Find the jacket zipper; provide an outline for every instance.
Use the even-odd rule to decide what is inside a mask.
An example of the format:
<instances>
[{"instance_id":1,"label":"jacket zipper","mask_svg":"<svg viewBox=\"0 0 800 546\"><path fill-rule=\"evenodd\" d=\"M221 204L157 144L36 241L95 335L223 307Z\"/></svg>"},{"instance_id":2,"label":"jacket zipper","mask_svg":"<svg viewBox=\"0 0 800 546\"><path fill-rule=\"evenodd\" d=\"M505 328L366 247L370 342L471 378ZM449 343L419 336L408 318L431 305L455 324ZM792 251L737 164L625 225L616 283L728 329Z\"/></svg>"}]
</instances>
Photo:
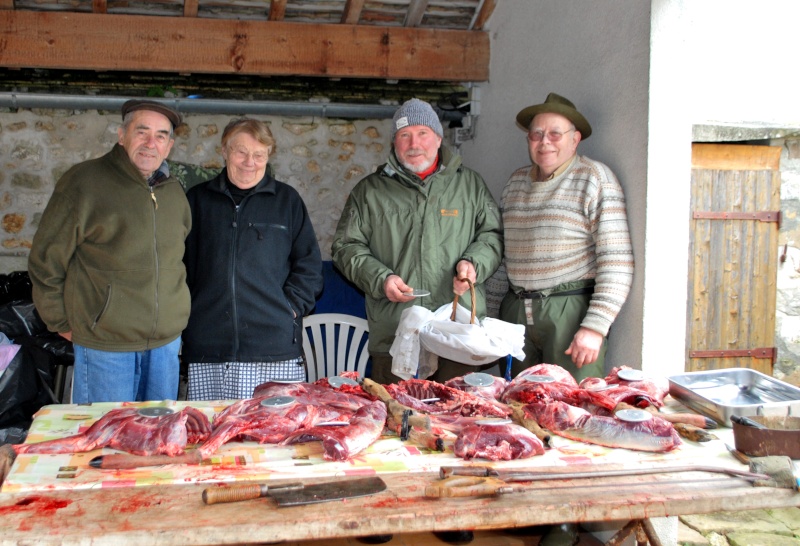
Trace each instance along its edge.
<instances>
[{"instance_id":1,"label":"jacket zipper","mask_svg":"<svg viewBox=\"0 0 800 546\"><path fill-rule=\"evenodd\" d=\"M231 245L232 249L229 267L231 283L231 298L233 331L233 349L232 353L234 360L238 359L239 336L238 335L238 312L236 300L236 294L237 288L235 271L236 263L236 259L238 252L238 235L239 225L238 218L242 202L238 205L234 204L234 211L232 225L233 228Z\"/></svg>"},{"instance_id":2,"label":"jacket zipper","mask_svg":"<svg viewBox=\"0 0 800 546\"><path fill-rule=\"evenodd\" d=\"M153 203L152 215L153 223L153 247L155 271L154 302L155 315L150 338L154 338L158 327L159 305L158 289L160 273L158 268L160 268L157 241L158 243L156 213L158 207L156 197L154 191L154 187L150 185L149 190ZM149 339L147 349L149 350L150 346Z\"/></svg>"}]
</instances>

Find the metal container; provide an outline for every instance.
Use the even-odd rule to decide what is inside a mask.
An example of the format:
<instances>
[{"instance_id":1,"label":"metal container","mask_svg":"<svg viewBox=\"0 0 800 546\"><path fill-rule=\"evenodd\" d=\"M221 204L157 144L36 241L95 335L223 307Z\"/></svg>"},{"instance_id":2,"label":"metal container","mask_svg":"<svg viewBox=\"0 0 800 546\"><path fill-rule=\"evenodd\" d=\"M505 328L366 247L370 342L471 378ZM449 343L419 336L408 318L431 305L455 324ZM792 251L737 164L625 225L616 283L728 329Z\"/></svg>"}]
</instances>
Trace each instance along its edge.
<instances>
[{"instance_id":1,"label":"metal container","mask_svg":"<svg viewBox=\"0 0 800 546\"><path fill-rule=\"evenodd\" d=\"M716 420L722 425L732 426L730 419L731 415L746 416L780 416L793 415L800 416L800 389L754 370L745 368L732 368L728 369L694 372L669 377L670 395L691 409Z\"/></svg>"},{"instance_id":2,"label":"metal container","mask_svg":"<svg viewBox=\"0 0 800 546\"><path fill-rule=\"evenodd\" d=\"M734 422L733 427L734 440L736 449L748 456L787 456L793 459L800 459L800 417L786 416L752 416L752 420L767 427L763 429Z\"/></svg>"}]
</instances>

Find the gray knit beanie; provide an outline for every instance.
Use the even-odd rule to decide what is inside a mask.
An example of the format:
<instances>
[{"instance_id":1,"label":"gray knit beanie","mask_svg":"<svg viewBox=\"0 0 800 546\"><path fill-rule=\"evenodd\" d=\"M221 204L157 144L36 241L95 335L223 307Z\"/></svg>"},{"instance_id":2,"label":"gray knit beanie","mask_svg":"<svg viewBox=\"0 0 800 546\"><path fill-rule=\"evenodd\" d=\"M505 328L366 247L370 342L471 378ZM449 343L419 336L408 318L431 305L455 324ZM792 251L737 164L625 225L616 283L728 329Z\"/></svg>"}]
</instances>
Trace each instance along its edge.
<instances>
[{"instance_id":1,"label":"gray knit beanie","mask_svg":"<svg viewBox=\"0 0 800 546\"><path fill-rule=\"evenodd\" d=\"M405 102L394 114L393 121L391 139L393 141L398 130L408 126L420 125L424 125L430 128L441 138L443 138L443 128L438 116L435 112L430 104L418 99L414 98Z\"/></svg>"}]
</instances>

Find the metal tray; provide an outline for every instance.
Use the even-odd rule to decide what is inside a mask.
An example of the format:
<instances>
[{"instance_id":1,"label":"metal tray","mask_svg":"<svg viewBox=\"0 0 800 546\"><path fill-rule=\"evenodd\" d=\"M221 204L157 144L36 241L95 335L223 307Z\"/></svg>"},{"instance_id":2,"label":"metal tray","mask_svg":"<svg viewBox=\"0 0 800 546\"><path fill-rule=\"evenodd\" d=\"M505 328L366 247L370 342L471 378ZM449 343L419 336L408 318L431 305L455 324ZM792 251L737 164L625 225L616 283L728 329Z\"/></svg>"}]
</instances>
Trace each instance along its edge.
<instances>
[{"instance_id":1,"label":"metal tray","mask_svg":"<svg viewBox=\"0 0 800 546\"><path fill-rule=\"evenodd\" d=\"M733 426L729 418L733 415L741 416L764 415L800 415L800 389L754 370L743 368L728 369L694 372L669 377L670 395L690 408L717 421L726 426Z\"/></svg>"}]
</instances>

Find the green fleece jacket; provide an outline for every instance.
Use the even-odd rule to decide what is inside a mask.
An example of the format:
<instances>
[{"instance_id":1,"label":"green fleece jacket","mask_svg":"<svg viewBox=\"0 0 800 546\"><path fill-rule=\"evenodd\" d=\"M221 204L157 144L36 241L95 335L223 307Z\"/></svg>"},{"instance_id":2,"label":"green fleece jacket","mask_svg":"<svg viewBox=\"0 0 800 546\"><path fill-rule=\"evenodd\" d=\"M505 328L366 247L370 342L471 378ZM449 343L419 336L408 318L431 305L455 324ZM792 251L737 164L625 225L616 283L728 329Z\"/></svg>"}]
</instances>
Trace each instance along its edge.
<instances>
[{"instance_id":1,"label":"green fleece jacket","mask_svg":"<svg viewBox=\"0 0 800 546\"><path fill-rule=\"evenodd\" d=\"M49 329L55 332L72 332L73 342L92 349L121 352L138 351L160 347L176 339L188 323L190 301L183 261L184 241L191 227L190 209L182 187L174 178L167 178L151 188L120 145L116 145L107 155L73 166L58 182L43 214L31 248L28 268L33 287L33 299L37 310Z\"/></svg>"},{"instance_id":2,"label":"green fleece jacket","mask_svg":"<svg viewBox=\"0 0 800 546\"><path fill-rule=\"evenodd\" d=\"M436 173L426 178L423 186L417 176L403 168L392 153L387 163L360 181L350 194L339 221L332 246L332 257L335 265L345 276L365 292L370 333L369 348L371 352L389 352L403 310L415 304L434 310L453 301L453 280L456 264L463 258L473 263L477 271L476 312L480 318L486 314L483 283L499 266L503 252L501 219L498 206L479 174L461 164L461 157L442 146L440 157L441 166ZM391 273L399 275L409 286L430 291L431 295L403 304L390 302L385 296L382 284ZM465 294L460 304L471 308L469 295Z\"/></svg>"}]
</instances>

